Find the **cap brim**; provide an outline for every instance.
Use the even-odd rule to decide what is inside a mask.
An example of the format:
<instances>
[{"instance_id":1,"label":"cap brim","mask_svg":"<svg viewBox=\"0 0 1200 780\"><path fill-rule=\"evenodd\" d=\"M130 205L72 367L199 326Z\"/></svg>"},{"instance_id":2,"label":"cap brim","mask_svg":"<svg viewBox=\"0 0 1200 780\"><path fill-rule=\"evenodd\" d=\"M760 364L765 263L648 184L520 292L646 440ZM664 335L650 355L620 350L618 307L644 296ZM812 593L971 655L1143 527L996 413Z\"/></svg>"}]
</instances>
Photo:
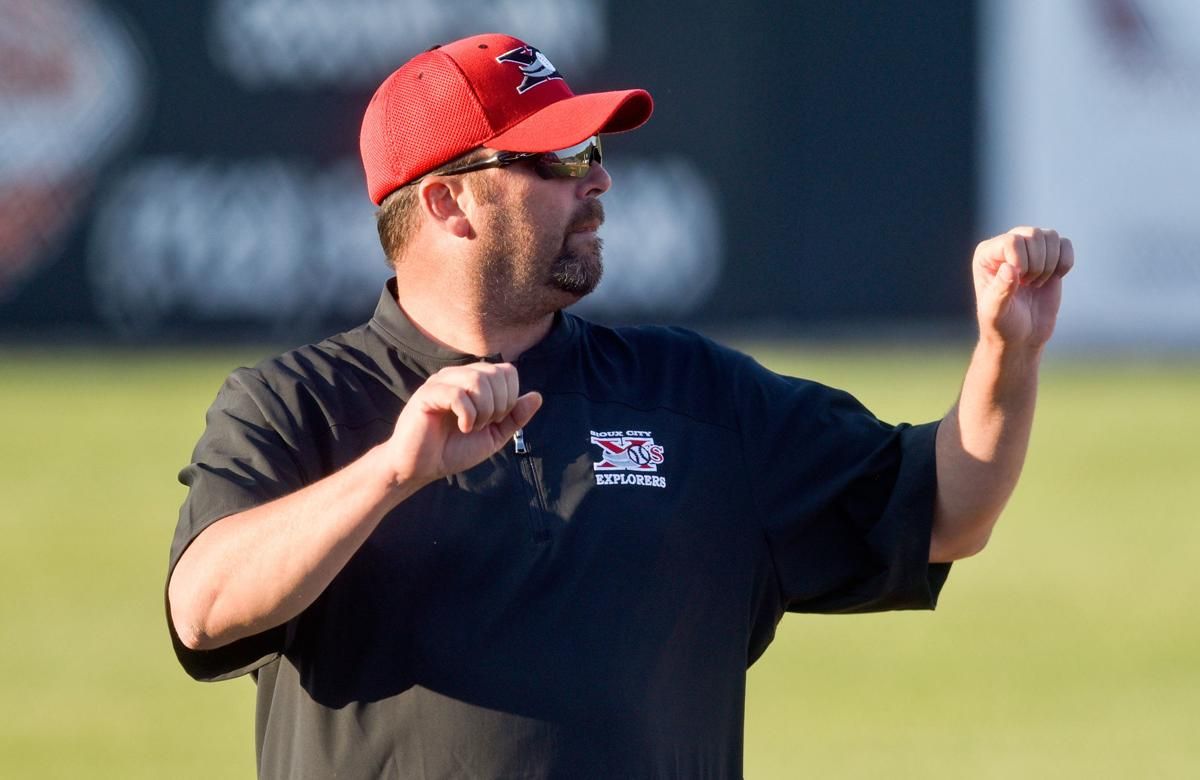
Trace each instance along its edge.
<instances>
[{"instance_id":1,"label":"cap brim","mask_svg":"<svg viewBox=\"0 0 1200 780\"><path fill-rule=\"evenodd\" d=\"M653 110L653 99L644 89L581 94L553 103L483 143L493 149L518 152L541 152L564 148L581 142L590 136L602 133L613 133L636 129L648 120Z\"/></svg>"}]
</instances>

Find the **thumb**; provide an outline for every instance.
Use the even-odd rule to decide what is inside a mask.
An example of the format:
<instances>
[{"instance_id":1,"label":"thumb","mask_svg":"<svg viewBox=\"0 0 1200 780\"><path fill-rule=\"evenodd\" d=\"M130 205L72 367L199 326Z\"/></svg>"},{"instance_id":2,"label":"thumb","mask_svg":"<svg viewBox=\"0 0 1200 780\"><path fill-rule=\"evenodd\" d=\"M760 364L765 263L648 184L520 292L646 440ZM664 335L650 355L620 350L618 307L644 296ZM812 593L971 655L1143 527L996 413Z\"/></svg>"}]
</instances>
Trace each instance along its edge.
<instances>
[{"instance_id":1,"label":"thumb","mask_svg":"<svg viewBox=\"0 0 1200 780\"><path fill-rule=\"evenodd\" d=\"M543 399L539 392L530 392L519 397L506 417L495 425L501 443L505 442L515 434L517 430L525 426L542 406Z\"/></svg>"},{"instance_id":2,"label":"thumb","mask_svg":"<svg viewBox=\"0 0 1200 780\"><path fill-rule=\"evenodd\" d=\"M1010 264L1001 262L994 275L983 284L978 292L979 298L977 302L980 315L990 319L997 317L1005 310L1016 289L1019 285L1016 268Z\"/></svg>"},{"instance_id":3,"label":"thumb","mask_svg":"<svg viewBox=\"0 0 1200 780\"><path fill-rule=\"evenodd\" d=\"M541 407L543 402L543 398L540 393L534 391L525 394L519 398L510 412L510 416L515 423L517 428L524 427Z\"/></svg>"},{"instance_id":4,"label":"thumb","mask_svg":"<svg viewBox=\"0 0 1200 780\"><path fill-rule=\"evenodd\" d=\"M1006 263L1001 263L996 272L989 286L992 293L1001 303L1013 294L1018 285L1017 272L1013 265Z\"/></svg>"}]
</instances>

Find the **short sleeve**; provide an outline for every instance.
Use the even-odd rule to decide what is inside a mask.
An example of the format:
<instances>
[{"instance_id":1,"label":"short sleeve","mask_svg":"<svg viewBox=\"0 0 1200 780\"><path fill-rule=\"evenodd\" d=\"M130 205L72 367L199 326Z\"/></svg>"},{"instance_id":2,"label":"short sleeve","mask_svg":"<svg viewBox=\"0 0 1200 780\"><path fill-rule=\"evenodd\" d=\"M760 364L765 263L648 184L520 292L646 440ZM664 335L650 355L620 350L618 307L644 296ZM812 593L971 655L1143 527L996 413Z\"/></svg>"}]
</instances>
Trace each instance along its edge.
<instances>
[{"instance_id":1,"label":"short sleeve","mask_svg":"<svg viewBox=\"0 0 1200 780\"><path fill-rule=\"evenodd\" d=\"M857 612L908 609L933 609L950 565L928 563L936 487L935 441L937 422L914 426L884 424L850 394L813 382L777 375L744 356L735 371L735 399L753 503L766 539L783 609L799 612Z\"/></svg>"},{"instance_id":2,"label":"short sleeve","mask_svg":"<svg viewBox=\"0 0 1200 780\"><path fill-rule=\"evenodd\" d=\"M185 550L202 531L217 521L296 491L306 483L297 460L295 448L281 432L295 426L288 413L258 373L251 369L238 369L227 379L206 415L206 428L192 455L191 463L180 471L179 481L190 489L181 509L170 552L168 579ZM176 655L188 674L199 680L223 680L249 672L276 658L285 644L287 625L212 650L196 651L183 646L172 623L168 602L167 621Z\"/></svg>"}]
</instances>

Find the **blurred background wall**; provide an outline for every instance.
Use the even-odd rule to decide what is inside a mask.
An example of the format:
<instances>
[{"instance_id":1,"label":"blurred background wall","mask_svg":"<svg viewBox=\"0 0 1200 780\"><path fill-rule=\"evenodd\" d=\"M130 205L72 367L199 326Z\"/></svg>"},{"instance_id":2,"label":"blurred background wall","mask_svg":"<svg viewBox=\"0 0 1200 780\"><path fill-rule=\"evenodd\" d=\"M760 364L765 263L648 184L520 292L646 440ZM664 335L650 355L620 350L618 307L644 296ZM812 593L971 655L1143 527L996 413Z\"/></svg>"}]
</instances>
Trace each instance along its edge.
<instances>
[{"instance_id":1,"label":"blurred background wall","mask_svg":"<svg viewBox=\"0 0 1200 780\"><path fill-rule=\"evenodd\" d=\"M1089 294L1069 296L1063 341L1088 345L1200 344L1200 195L1200 7L1185 0L1121 0L759 3L712 6L630 0L301 0L0 0L0 337L16 340L70 335L122 340L243 338L300 340L356 323L368 315L386 274L357 157L358 121L375 85L402 61L434 43L485 30L511 31L545 51L577 91L643 85L657 98L656 114L646 127L607 144L616 188L607 199L606 281L580 311L604 320L664 321L794 335L909 326L956 334L969 330L970 284L966 261L977 240L1015 224L1051 225L1074 238L1087 266L1075 283Z\"/></svg>"},{"instance_id":2,"label":"blurred background wall","mask_svg":"<svg viewBox=\"0 0 1200 780\"><path fill-rule=\"evenodd\" d=\"M403 60L437 42L484 30L512 31L545 51L577 91L636 86L648 87L658 102L649 126L608 143L615 190L607 200L607 281L582 308L595 317L750 326L940 319L965 311L970 294L961 263L974 243L975 10L970 3L876 3L867 8L835 2L697 8L681 2L647 4L630 0L211 0L176 4L133 0L4 0L0 192L5 212L0 265L0 325L8 334L39 335L66 329L122 338L311 335L359 321L370 312L386 273L357 156L357 126L374 87Z\"/></svg>"}]
</instances>

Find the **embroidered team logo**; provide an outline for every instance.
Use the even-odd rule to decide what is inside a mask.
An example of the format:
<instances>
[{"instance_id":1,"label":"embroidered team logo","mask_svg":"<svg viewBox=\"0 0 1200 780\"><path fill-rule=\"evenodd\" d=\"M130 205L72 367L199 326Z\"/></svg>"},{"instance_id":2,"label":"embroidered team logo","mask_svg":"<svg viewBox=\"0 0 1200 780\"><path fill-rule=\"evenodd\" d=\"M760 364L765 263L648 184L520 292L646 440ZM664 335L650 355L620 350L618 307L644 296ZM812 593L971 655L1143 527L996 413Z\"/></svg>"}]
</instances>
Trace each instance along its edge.
<instances>
[{"instance_id":1,"label":"embroidered team logo","mask_svg":"<svg viewBox=\"0 0 1200 780\"><path fill-rule=\"evenodd\" d=\"M627 484L666 487L666 478L655 474L665 458L665 447L655 443L650 431L624 431L602 432L591 431L591 443L599 447L599 460L593 463L597 485Z\"/></svg>"},{"instance_id":2,"label":"embroidered team logo","mask_svg":"<svg viewBox=\"0 0 1200 780\"><path fill-rule=\"evenodd\" d=\"M557 70L544 54L531 46L523 46L506 52L495 59L499 62L510 62L518 65L524 77L517 89L518 94L522 94L540 84L552 79L563 79Z\"/></svg>"}]
</instances>

